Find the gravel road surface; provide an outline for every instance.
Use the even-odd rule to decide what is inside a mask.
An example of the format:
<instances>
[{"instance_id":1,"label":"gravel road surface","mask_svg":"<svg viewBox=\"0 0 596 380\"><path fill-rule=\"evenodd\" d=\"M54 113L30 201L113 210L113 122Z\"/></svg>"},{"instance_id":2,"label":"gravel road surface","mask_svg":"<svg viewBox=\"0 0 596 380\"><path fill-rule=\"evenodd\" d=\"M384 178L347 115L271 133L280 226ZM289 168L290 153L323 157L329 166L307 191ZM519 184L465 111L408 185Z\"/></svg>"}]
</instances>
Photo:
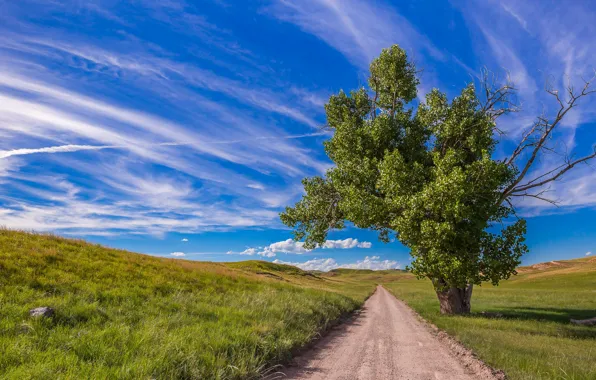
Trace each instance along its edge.
<instances>
[{"instance_id":1,"label":"gravel road surface","mask_svg":"<svg viewBox=\"0 0 596 380\"><path fill-rule=\"evenodd\" d=\"M380 285L376 291L366 302L361 312L350 321L336 328L314 346L314 348L297 357L285 372L287 379L319 379L323 380L374 379L378 380L409 379L456 380L483 379L491 379L483 365L474 358L464 358L455 354L448 344L440 340L417 316L411 309L388 292Z\"/></svg>"}]
</instances>

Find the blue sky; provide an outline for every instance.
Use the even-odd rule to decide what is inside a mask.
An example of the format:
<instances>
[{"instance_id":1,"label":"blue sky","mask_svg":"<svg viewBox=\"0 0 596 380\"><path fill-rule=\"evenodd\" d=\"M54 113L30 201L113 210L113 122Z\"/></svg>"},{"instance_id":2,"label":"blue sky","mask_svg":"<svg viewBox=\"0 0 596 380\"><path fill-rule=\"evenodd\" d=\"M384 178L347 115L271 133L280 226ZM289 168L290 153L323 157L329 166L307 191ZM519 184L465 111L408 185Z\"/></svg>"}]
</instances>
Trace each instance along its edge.
<instances>
[{"instance_id":1,"label":"blue sky","mask_svg":"<svg viewBox=\"0 0 596 380\"><path fill-rule=\"evenodd\" d=\"M385 47L399 43L422 70L419 98L435 86L453 96L468 82L476 80L483 66L516 83L523 112L499 122L506 133L496 154L502 157L536 116L555 107L543 91L546 80L558 89L592 74L596 63L596 12L590 2L502 1L361 1L304 0L252 1L206 0L198 2L163 1L32 1L3 2L0 17L0 210L3 226L81 237L115 247L162 256L222 261L256 258L296 263L311 269L330 269L340 265L375 269L408 265L408 251L398 243L381 244L373 233L352 228L331 233L327 247L308 252L289 240L291 234L279 221L278 212L300 198L302 177L323 174L330 165L321 144L329 136L319 128L325 123L323 105L330 94L366 84L368 63ZM550 188L551 197L560 200L559 208L530 198L519 203L520 214L528 218L528 242L531 249L523 263L585 256L596 249L596 172L594 164L581 166ZM557 138L569 155L589 153L596 140L596 100L587 98L567 119ZM549 169L560 156L544 156L537 169Z\"/></svg>"}]
</instances>

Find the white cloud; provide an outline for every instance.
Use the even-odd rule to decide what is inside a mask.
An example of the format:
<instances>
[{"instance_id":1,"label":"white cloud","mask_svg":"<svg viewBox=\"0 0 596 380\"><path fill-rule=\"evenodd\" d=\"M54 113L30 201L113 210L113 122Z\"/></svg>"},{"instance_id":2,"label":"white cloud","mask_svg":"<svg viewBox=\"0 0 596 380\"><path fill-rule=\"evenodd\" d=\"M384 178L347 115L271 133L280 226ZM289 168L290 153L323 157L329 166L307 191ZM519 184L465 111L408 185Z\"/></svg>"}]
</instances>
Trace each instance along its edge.
<instances>
[{"instance_id":1,"label":"white cloud","mask_svg":"<svg viewBox=\"0 0 596 380\"><path fill-rule=\"evenodd\" d=\"M349 249L357 247L360 248L371 248L373 243L367 242L360 242L356 239L352 238L348 238L343 240L327 240L322 246L322 248L337 249Z\"/></svg>"},{"instance_id":2,"label":"white cloud","mask_svg":"<svg viewBox=\"0 0 596 380\"><path fill-rule=\"evenodd\" d=\"M315 259L307 261L302 263L296 262L287 262L277 259L272 262L276 263L290 265L295 266L301 269L306 270L312 270L327 271L338 268L338 264L335 260L331 258L325 259Z\"/></svg>"},{"instance_id":3,"label":"white cloud","mask_svg":"<svg viewBox=\"0 0 596 380\"><path fill-rule=\"evenodd\" d=\"M394 269L399 269L400 267L399 263L394 260L383 260L381 261L379 256L374 256L370 257L366 256L364 260L358 261L356 263L340 265L340 268L361 269L379 270Z\"/></svg>"},{"instance_id":4,"label":"white cloud","mask_svg":"<svg viewBox=\"0 0 596 380\"><path fill-rule=\"evenodd\" d=\"M304 248L304 242L295 241L292 239L286 239L288 240L273 243L263 249L266 253L267 251L275 253L286 253L301 254L311 251Z\"/></svg>"},{"instance_id":5,"label":"white cloud","mask_svg":"<svg viewBox=\"0 0 596 380\"><path fill-rule=\"evenodd\" d=\"M592 254L591 250L590 252L586 252L585 256L590 256Z\"/></svg>"},{"instance_id":6,"label":"white cloud","mask_svg":"<svg viewBox=\"0 0 596 380\"><path fill-rule=\"evenodd\" d=\"M265 188L262 184L256 183L253 183L246 185L246 186L253 189L261 190L264 190Z\"/></svg>"},{"instance_id":7,"label":"white cloud","mask_svg":"<svg viewBox=\"0 0 596 380\"><path fill-rule=\"evenodd\" d=\"M250 256L257 255L265 257L275 257L276 253L270 250L261 250L258 248L248 248L243 251L239 252L234 252L230 250L225 253L228 254L247 255Z\"/></svg>"},{"instance_id":8,"label":"white cloud","mask_svg":"<svg viewBox=\"0 0 596 380\"><path fill-rule=\"evenodd\" d=\"M184 238L180 241L184 242L188 242L189 240L186 238Z\"/></svg>"},{"instance_id":9,"label":"white cloud","mask_svg":"<svg viewBox=\"0 0 596 380\"><path fill-rule=\"evenodd\" d=\"M238 253L240 255L253 255L257 253L257 249L255 248L248 248L243 251Z\"/></svg>"},{"instance_id":10,"label":"white cloud","mask_svg":"<svg viewBox=\"0 0 596 380\"><path fill-rule=\"evenodd\" d=\"M268 246L260 248L256 248L252 247L248 248L241 252L235 253L241 255L258 255L266 257L275 257L277 253L289 253L300 254L305 253L310 251L303 248L304 242L297 242L291 239L286 239L288 240L273 243Z\"/></svg>"},{"instance_id":11,"label":"white cloud","mask_svg":"<svg viewBox=\"0 0 596 380\"><path fill-rule=\"evenodd\" d=\"M185 253L181 252L172 252L170 255L177 257L180 257L185 256Z\"/></svg>"},{"instance_id":12,"label":"white cloud","mask_svg":"<svg viewBox=\"0 0 596 380\"><path fill-rule=\"evenodd\" d=\"M117 146L104 146L82 145L66 145L62 146L58 146L48 147L33 149L16 149L10 150L0 151L0 159L18 155L24 155L40 153L56 153L75 152L87 150L98 150L105 149L120 148Z\"/></svg>"},{"instance_id":13,"label":"white cloud","mask_svg":"<svg viewBox=\"0 0 596 380\"><path fill-rule=\"evenodd\" d=\"M339 268L356 269L382 270L393 269L399 269L400 267L399 262L392 260L383 260L381 261L379 256L374 256L370 257L366 256L364 260L359 260L354 263L342 264L338 264L336 260L332 258L325 258L309 260L305 262L288 262L277 259L273 262L283 264L292 265L304 270L311 270L328 271Z\"/></svg>"},{"instance_id":14,"label":"white cloud","mask_svg":"<svg viewBox=\"0 0 596 380\"><path fill-rule=\"evenodd\" d=\"M269 258L277 256L276 255L276 253L271 251L261 251L263 252L259 252L258 254L264 257L269 257Z\"/></svg>"},{"instance_id":15,"label":"white cloud","mask_svg":"<svg viewBox=\"0 0 596 380\"><path fill-rule=\"evenodd\" d=\"M312 251L308 249L304 248L304 242L296 241L292 239L288 239L283 241L273 243L267 246L259 248L248 248L241 252L236 253L242 255L260 255L266 257L275 257L278 253L295 254L303 254ZM328 240L318 248L329 249L341 249L364 248L371 248L373 243L367 242L360 242L356 239L352 238L348 238L343 240Z\"/></svg>"}]
</instances>

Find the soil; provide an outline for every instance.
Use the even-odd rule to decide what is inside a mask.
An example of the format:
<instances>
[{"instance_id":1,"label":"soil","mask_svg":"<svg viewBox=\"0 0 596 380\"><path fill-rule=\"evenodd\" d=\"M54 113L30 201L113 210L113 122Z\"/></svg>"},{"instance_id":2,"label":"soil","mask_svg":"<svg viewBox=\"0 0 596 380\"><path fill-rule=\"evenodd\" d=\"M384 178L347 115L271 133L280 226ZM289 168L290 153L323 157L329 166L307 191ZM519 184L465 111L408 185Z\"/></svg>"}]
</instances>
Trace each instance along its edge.
<instances>
[{"instance_id":1,"label":"soil","mask_svg":"<svg viewBox=\"0 0 596 380\"><path fill-rule=\"evenodd\" d=\"M376 379L381 380L400 379L465 380L477 379L490 380L505 378L504 374L487 366L472 353L452 338L435 327L424 322L414 311L379 285L374 295L367 300L362 310L352 319L337 327L322 339L310 350L295 358L289 367L282 371L287 379L340 379L344 380L359 379Z\"/></svg>"}]
</instances>

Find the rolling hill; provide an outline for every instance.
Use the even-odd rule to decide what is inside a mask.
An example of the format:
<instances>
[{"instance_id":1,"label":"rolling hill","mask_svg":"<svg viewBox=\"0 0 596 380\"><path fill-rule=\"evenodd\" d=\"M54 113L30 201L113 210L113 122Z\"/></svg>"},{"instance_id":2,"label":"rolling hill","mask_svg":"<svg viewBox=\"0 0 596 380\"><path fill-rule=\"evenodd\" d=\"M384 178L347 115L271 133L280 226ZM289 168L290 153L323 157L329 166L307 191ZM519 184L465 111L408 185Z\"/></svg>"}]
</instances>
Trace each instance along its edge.
<instances>
[{"instance_id":1,"label":"rolling hill","mask_svg":"<svg viewBox=\"0 0 596 380\"><path fill-rule=\"evenodd\" d=\"M374 281L358 278L357 274L330 278L309 273L291 266L254 261L223 264L159 258L107 248L82 241L44 235L2 230L0 236L0 377L9 379L86 378L157 378L224 379L255 378L275 370L275 364L287 360L295 350L303 346L344 315L359 307L375 288ZM52 318L31 318L28 311L38 307L51 307L56 311Z\"/></svg>"},{"instance_id":2,"label":"rolling hill","mask_svg":"<svg viewBox=\"0 0 596 380\"><path fill-rule=\"evenodd\" d=\"M0 377L9 379L84 378L122 378L250 379L273 373L295 353L344 316L358 308L380 283L429 321L457 338L493 367L503 369L511 379L596 379L596 328L572 325L569 320L596 317L596 258L557 261L519 268L519 274L497 287L486 285L475 287L471 316L443 316L438 313L438 303L430 282L400 270L378 271L339 269L328 272L307 272L291 266L260 261L216 263L160 258L107 248L79 240L0 229ZM55 314L49 318L30 317L29 311L38 307L51 307Z\"/></svg>"}]
</instances>

